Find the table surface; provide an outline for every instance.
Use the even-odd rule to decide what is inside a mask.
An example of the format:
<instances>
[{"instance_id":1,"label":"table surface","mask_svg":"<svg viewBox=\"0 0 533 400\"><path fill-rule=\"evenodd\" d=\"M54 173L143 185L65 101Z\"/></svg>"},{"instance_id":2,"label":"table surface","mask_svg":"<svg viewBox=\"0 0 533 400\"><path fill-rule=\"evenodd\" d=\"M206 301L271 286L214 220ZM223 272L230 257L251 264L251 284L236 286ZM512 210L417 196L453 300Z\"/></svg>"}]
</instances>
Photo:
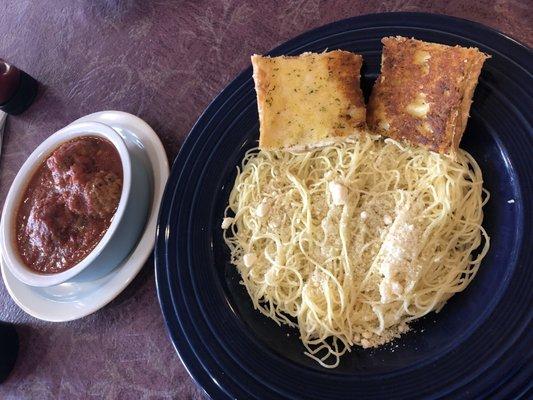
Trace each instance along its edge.
<instances>
[{"instance_id":1,"label":"table surface","mask_svg":"<svg viewBox=\"0 0 533 400\"><path fill-rule=\"evenodd\" d=\"M451 0L434 4L426 0L365 1L326 1L248 2L236 0L212 1L76 0L0 0L0 55L38 79L43 84L35 104L21 116L8 118L3 151L0 163L0 207L18 169L34 148L50 134L83 115L106 109L122 110L138 115L149 123L160 136L171 161L175 157L185 137L197 118L213 97L239 72L249 65L249 56L253 53L263 53L292 37L309 29L343 18L368 13L398 11L423 11L447 14L473 20L495 28L531 46L533 42L532 7L528 1L505 0L468 2L463 0ZM188 375L168 339L156 295L152 259L130 286L110 304L96 313L80 320L67 323L46 323L28 316L16 306L0 282L0 319L16 323L21 339L20 355L14 370L6 382L0 385L0 399L86 399L200 399L205 396Z\"/></svg>"}]
</instances>

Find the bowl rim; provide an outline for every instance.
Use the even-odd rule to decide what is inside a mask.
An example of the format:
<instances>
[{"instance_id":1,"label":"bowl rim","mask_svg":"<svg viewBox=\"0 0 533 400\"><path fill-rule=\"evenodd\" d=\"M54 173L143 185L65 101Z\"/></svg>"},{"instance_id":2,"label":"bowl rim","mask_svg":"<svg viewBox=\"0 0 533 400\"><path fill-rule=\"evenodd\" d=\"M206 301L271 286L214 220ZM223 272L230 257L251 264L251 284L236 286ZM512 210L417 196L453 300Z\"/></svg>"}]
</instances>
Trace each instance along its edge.
<instances>
[{"instance_id":1,"label":"bowl rim","mask_svg":"<svg viewBox=\"0 0 533 400\"><path fill-rule=\"evenodd\" d=\"M87 268L104 250L116 231L124 215L131 194L132 174L131 158L126 145L120 134L108 125L97 122L75 122L54 133L39 145L30 155L24 163L15 177L7 195L2 215L2 237L0 245L7 266L14 276L25 284L38 287L48 287L62 283L77 275ZM118 206L105 233L91 252L79 262L65 271L49 274L41 274L26 266L20 257L16 242L15 221L21 201L30 180L37 169L60 145L74 139L83 137L99 137L108 140L118 152L122 164L123 176L123 182L121 194Z\"/></svg>"}]
</instances>

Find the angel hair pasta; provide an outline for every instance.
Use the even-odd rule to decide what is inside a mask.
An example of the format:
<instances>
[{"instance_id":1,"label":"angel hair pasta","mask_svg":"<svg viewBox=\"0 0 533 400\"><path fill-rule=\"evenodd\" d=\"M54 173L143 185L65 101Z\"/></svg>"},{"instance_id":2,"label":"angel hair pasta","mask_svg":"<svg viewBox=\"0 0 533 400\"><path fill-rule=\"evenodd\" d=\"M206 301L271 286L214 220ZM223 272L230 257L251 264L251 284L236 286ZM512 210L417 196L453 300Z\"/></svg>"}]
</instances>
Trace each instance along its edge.
<instances>
[{"instance_id":1,"label":"angel hair pasta","mask_svg":"<svg viewBox=\"0 0 533 400\"><path fill-rule=\"evenodd\" d=\"M238 270L255 308L279 324L286 324L297 328L308 355L325 367L337 367L340 356L356 345L366 348L385 344L408 330L410 322L433 311L439 311L451 296L465 289L475 275L489 247L489 237L481 225L483 217L482 207L488 200L488 192L482 188L482 174L475 160L465 151L459 150L456 160L421 148L406 147L393 140L366 135L348 142L341 142L305 153L251 150L245 156L231 192L223 223L224 238L231 252L231 260Z\"/></svg>"}]
</instances>

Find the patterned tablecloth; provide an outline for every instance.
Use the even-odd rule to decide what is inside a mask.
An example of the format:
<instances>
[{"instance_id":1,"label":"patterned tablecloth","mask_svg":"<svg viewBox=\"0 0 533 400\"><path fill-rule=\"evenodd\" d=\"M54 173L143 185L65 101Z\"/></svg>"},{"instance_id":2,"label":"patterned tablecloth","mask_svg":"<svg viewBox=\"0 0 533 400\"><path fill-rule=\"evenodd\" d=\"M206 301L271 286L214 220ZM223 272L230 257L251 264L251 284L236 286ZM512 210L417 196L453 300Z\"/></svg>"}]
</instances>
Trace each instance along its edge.
<instances>
[{"instance_id":1,"label":"patterned tablecloth","mask_svg":"<svg viewBox=\"0 0 533 400\"><path fill-rule=\"evenodd\" d=\"M105 109L123 110L138 115L149 123L160 136L171 161L175 157L189 129L213 97L239 72L248 66L250 54L265 52L284 41L311 28L346 17L369 13L391 11L421 11L442 13L477 21L500 30L531 46L533 42L533 9L531 2L514 0L478 1L453 0L433 2L422 0L366 1L328 1L310 0L276 1L68 0L0 0L0 56L25 70L42 82L43 87L34 105L21 116L8 118L2 157L0 163L0 208L18 168L36 146L50 134L83 115ZM27 315L14 304L4 286L0 282L0 319L16 323L21 337L21 351L15 369L6 382L0 385L0 399L201 399L204 395L188 375L167 338L155 291L153 261L149 261L135 281L113 302L95 314L74 322L55 324L42 322Z\"/></svg>"}]
</instances>

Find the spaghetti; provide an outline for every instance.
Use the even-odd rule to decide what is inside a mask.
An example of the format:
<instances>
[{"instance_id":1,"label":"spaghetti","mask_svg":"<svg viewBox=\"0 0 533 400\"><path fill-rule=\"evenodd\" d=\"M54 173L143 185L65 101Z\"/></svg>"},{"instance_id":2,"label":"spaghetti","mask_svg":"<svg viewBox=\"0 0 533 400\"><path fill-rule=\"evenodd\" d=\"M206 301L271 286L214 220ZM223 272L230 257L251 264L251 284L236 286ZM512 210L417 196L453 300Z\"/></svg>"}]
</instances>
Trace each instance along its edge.
<instances>
[{"instance_id":1,"label":"spaghetti","mask_svg":"<svg viewBox=\"0 0 533 400\"><path fill-rule=\"evenodd\" d=\"M357 344L365 348L383 345L407 331L409 322L440 309L452 295L465 289L476 273L489 247L489 237L481 225L483 217L482 206L489 200L488 192L482 188L482 174L475 160L465 151L459 150L456 160L421 148L407 147L393 140L370 135L363 135L356 139L307 152L267 151L249 150L238 172L223 222L224 238L231 252L231 262L236 266L255 308L279 324L286 324L298 328L307 354L325 367L333 368L338 365L340 356Z\"/></svg>"}]
</instances>

